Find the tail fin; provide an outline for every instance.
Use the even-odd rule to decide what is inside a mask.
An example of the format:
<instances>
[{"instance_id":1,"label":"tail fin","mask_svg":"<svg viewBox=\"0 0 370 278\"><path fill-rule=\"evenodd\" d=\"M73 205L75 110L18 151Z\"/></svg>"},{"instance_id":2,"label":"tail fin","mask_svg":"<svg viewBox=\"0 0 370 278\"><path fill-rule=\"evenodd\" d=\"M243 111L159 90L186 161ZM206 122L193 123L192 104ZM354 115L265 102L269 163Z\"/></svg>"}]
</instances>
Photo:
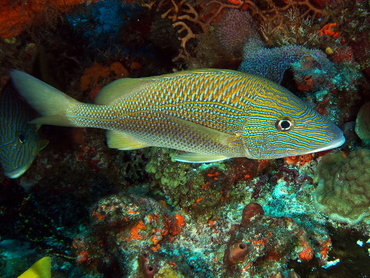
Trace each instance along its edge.
<instances>
[{"instance_id":1,"label":"tail fin","mask_svg":"<svg viewBox=\"0 0 370 278\"><path fill-rule=\"evenodd\" d=\"M17 90L36 111L40 113L43 116L34 120L31 123L64 126L73 126L73 123L69 120L68 115L72 113L73 109L81 103L79 102L53 87L38 79L26 73L16 70L12 70L10 73L11 78L14 85Z\"/></svg>"},{"instance_id":2,"label":"tail fin","mask_svg":"<svg viewBox=\"0 0 370 278\"><path fill-rule=\"evenodd\" d=\"M44 257L35 263L26 271L21 275L17 277L19 278L50 278L51 276L51 261L50 257Z\"/></svg>"}]
</instances>

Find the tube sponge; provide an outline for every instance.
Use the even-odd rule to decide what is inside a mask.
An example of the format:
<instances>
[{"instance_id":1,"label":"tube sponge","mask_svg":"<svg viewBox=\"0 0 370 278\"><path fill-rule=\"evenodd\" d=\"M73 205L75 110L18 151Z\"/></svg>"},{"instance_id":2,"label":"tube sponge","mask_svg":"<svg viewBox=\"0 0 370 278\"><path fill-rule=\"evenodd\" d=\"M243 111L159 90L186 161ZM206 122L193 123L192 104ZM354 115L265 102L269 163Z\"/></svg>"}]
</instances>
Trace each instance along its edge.
<instances>
[{"instance_id":1,"label":"tube sponge","mask_svg":"<svg viewBox=\"0 0 370 278\"><path fill-rule=\"evenodd\" d=\"M316 76L319 72L321 76L327 75L331 76L335 73L333 64L326 58L326 54L320 50L314 49L309 49L303 46L295 45L289 45L280 47L268 48L263 46L261 41L256 39L251 39L245 44L244 49L243 60L238 69L240 71L259 75L269 79L277 83L281 83L286 70L293 68L294 75L298 80L300 76ZM310 57L313 62L308 65L303 66L306 57Z\"/></svg>"},{"instance_id":2,"label":"tube sponge","mask_svg":"<svg viewBox=\"0 0 370 278\"><path fill-rule=\"evenodd\" d=\"M316 207L327 215L334 221L343 222L352 225L359 223L364 217L370 215L370 149L357 149L344 159L340 152L333 154L330 153L324 156L318 168L319 179L319 184L314 193L314 198Z\"/></svg>"}]
</instances>

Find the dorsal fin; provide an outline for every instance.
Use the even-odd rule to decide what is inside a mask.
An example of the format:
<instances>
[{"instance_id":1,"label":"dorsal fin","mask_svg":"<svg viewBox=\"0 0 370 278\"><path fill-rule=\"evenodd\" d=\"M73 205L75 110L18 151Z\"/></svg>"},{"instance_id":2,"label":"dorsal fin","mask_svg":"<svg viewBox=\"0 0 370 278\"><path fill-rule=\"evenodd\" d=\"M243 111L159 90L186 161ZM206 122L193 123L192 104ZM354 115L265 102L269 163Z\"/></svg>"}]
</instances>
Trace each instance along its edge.
<instances>
[{"instance_id":1,"label":"dorsal fin","mask_svg":"<svg viewBox=\"0 0 370 278\"><path fill-rule=\"evenodd\" d=\"M197 69L193 70L181 71L157 76L140 78L124 78L114 81L103 88L95 100L95 104L102 104L106 105L111 103L118 99L135 93L148 86L148 83L151 83L163 78L168 78L192 74L196 73L215 72L238 72L236 71L220 69Z\"/></svg>"},{"instance_id":2,"label":"dorsal fin","mask_svg":"<svg viewBox=\"0 0 370 278\"><path fill-rule=\"evenodd\" d=\"M179 76L188 75L196 73L208 73L213 72L226 73L233 73L244 74L246 73L235 71L236 70L220 69L207 68L203 69L199 69L180 71L172 73L165 74L157 76L150 77L144 78L147 79L156 80L162 78L166 78Z\"/></svg>"},{"instance_id":3,"label":"dorsal fin","mask_svg":"<svg viewBox=\"0 0 370 278\"><path fill-rule=\"evenodd\" d=\"M111 103L118 99L135 93L147 86L147 83L152 82L152 80L145 78L121 78L123 79L116 80L104 87L99 93L99 94L95 100L95 104L102 104L106 105Z\"/></svg>"}]
</instances>

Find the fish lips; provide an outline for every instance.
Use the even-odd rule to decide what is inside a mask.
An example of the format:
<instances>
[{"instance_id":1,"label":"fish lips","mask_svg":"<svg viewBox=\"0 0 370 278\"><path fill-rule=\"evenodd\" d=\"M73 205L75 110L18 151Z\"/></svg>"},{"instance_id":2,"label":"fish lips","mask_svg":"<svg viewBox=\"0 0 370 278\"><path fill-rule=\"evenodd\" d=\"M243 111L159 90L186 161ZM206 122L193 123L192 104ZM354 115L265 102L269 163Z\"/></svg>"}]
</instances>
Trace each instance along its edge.
<instances>
[{"instance_id":1,"label":"fish lips","mask_svg":"<svg viewBox=\"0 0 370 278\"><path fill-rule=\"evenodd\" d=\"M336 136L330 141L326 144L317 148L315 148L311 149L306 152L304 152L293 150L287 150L286 156L302 155L307 154L320 152L332 149L337 148L341 146L345 143L345 138L342 131L337 127L335 127L336 131Z\"/></svg>"},{"instance_id":2,"label":"fish lips","mask_svg":"<svg viewBox=\"0 0 370 278\"><path fill-rule=\"evenodd\" d=\"M326 145L320 148L318 148L311 152L319 152L336 148L342 146L345 142L345 138L342 131L341 130L340 134L331 141Z\"/></svg>"}]
</instances>

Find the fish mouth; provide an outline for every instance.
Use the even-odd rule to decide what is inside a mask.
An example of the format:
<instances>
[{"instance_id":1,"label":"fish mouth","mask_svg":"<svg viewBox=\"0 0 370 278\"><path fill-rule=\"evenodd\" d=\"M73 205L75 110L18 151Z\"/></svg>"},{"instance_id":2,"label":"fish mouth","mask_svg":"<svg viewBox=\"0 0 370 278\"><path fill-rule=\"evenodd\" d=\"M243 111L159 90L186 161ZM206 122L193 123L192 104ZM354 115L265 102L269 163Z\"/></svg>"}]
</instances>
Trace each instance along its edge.
<instances>
[{"instance_id":1,"label":"fish mouth","mask_svg":"<svg viewBox=\"0 0 370 278\"><path fill-rule=\"evenodd\" d=\"M343 134L342 132L342 134L337 137L338 138L333 139L330 143L325 146L321 148L315 149L314 152L319 152L327 150L336 148L342 146L345 142L345 138Z\"/></svg>"},{"instance_id":2,"label":"fish mouth","mask_svg":"<svg viewBox=\"0 0 370 278\"><path fill-rule=\"evenodd\" d=\"M323 146L315 149L310 150L303 154L306 154L320 152L332 149L337 148L341 146L345 143L345 138L342 131L338 128L340 132L338 132L337 136L333 138L330 142ZM290 153L289 155L291 155Z\"/></svg>"},{"instance_id":3,"label":"fish mouth","mask_svg":"<svg viewBox=\"0 0 370 278\"><path fill-rule=\"evenodd\" d=\"M29 165L24 165L26 166L23 166L14 170L9 172L5 172L5 175L10 178L13 179L17 178L24 174L27 170L29 167Z\"/></svg>"}]
</instances>

